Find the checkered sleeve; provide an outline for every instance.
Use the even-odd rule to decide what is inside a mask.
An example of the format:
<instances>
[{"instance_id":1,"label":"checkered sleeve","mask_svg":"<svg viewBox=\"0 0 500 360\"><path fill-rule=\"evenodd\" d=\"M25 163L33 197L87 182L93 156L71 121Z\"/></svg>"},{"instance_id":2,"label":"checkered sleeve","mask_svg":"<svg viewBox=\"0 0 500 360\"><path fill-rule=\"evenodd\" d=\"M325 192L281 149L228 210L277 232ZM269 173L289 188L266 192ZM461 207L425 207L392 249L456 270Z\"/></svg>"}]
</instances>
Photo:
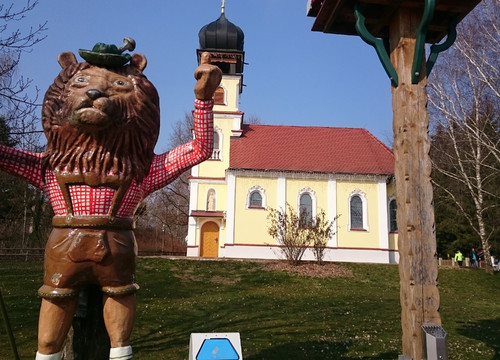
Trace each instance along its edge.
<instances>
[{"instance_id":1,"label":"checkered sleeve","mask_svg":"<svg viewBox=\"0 0 500 360\"><path fill-rule=\"evenodd\" d=\"M43 188L43 182L41 172L41 164L43 153L34 153L9 147L0 144L0 169L11 174L22 178L39 188Z\"/></svg>"},{"instance_id":2,"label":"checkered sleeve","mask_svg":"<svg viewBox=\"0 0 500 360\"><path fill-rule=\"evenodd\" d=\"M213 149L213 100L199 100L195 100L194 123L194 139L187 143L177 147L165 154L157 156L153 164L146 180L146 192L150 193L165 186L177 178L181 173L211 157ZM163 160L159 164L158 160Z\"/></svg>"}]
</instances>

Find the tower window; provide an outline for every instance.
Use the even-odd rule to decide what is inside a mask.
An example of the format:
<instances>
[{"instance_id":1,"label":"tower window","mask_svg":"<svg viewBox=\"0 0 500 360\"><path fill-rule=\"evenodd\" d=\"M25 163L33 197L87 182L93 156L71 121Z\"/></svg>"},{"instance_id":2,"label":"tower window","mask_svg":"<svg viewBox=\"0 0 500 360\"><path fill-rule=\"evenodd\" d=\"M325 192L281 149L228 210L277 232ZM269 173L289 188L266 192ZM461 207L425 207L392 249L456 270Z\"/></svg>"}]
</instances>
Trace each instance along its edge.
<instances>
[{"instance_id":1,"label":"tower window","mask_svg":"<svg viewBox=\"0 0 500 360\"><path fill-rule=\"evenodd\" d=\"M214 94L214 104L217 105L226 105L225 98L225 89L219 86L216 90Z\"/></svg>"},{"instance_id":2,"label":"tower window","mask_svg":"<svg viewBox=\"0 0 500 360\"><path fill-rule=\"evenodd\" d=\"M213 160L221 160L221 152L220 139L218 131L217 130L213 132L213 140L214 144L213 151L211 158Z\"/></svg>"}]
</instances>

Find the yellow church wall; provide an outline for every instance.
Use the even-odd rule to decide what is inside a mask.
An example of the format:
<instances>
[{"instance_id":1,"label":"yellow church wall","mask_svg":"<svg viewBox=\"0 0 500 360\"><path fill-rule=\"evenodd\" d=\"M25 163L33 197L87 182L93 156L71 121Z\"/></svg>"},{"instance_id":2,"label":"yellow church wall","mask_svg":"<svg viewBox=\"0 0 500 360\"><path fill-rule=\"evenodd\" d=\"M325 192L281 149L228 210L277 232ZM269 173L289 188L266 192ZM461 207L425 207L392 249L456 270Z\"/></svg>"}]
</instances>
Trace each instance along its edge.
<instances>
[{"instance_id":1,"label":"yellow church wall","mask_svg":"<svg viewBox=\"0 0 500 360\"><path fill-rule=\"evenodd\" d=\"M379 234L379 225L380 221L379 217L378 184L374 182L367 182L351 180L347 181L341 180L337 182L337 212L339 215L337 231L338 247L351 247L378 248L380 243ZM367 231L359 230L350 230L349 217L349 201L351 193L358 190L365 194L367 206L367 211L363 215L367 217Z\"/></svg>"},{"instance_id":2,"label":"yellow church wall","mask_svg":"<svg viewBox=\"0 0 500 360\"><path fill-rule=\"evenodd\" d=\"M234 228L234 239L236 244L255 244L262 245L275 243L274 239L269 236L267 232L268 224L267 217L268 213L267 209L246 208L248 193L254 186L258 186L265 190L265 200L268 208L271 207L276 208L277 198L277 179L256 177L237 177L235 188L235 218L236 220Z\"/></svg>"},{"instance_id":3,"label":"yellow church wall","mask_svg":"<svg viewBox=\"0 0 500 360\"><path fill-rule=\"evenodd\" d=\"M207 178L223 178L225 174L225 169L228 167L222 161L210 159L199 165L198 177Z\"/></svg>"}]
</instances>

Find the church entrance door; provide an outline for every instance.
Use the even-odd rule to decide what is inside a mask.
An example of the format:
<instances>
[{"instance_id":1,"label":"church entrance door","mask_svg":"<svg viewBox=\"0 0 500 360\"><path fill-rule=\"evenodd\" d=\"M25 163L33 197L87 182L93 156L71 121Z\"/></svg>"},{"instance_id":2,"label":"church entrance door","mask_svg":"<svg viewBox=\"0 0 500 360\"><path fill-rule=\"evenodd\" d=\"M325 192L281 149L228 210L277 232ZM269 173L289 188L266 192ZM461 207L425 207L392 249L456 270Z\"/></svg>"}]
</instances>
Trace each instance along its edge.
<instances>
[{"instance_id":1,"label":"church entrance door","mask_svg":"<svg viewBox=\"0 0 500 360\"><path fill-rule=\"evenodd\" d=\"M218 257L219 239L219 226L214 222L208 222L203 224L201 230L201 238L200 257Z\"/></svg>"}]
</instances>

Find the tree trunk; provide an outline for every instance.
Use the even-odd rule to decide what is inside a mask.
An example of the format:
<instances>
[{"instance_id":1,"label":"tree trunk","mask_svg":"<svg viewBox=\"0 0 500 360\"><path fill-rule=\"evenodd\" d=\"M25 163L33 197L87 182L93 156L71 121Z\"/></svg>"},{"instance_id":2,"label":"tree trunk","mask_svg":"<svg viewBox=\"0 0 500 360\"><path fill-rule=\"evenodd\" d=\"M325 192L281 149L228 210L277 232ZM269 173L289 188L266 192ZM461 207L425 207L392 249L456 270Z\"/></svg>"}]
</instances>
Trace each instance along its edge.
<instances>
[{"instance_id":1,"label":"tree trunk","mask_svg":"<svg viewBox=\"0 0 500 360\"><path fill-rule=\"evenodd\" d=\"M422 16L413 9L401 9L394 18L390 29L391 60L398 74L399 84L393 91L393 121L397 211L400 284L400 290L403 354L415 360L423 359L421 326L426 323L441 325L439 310L440 299L437 285L438 271L436 255L436 245L433 200L433 191L431 181L430 139L428 133L428 125L426 79L425 75L421 76L418 84L411 84L411 72L417 29ZM425 64L419 73L425 74Z\"/></svg>"},{"instance_id":2,"label":"tree trunk","mask_svg":"<svg viewBox=\"0 0 500 360\"><path fill-rule=\"evenodd\" d=\"M109 360L110 343L103 319L102 298L102 293L97 286L87 286L81 290L78 305L70 332L68 335L65 346L63 350L63 360Z\"/></svg>"}]
</instances>

